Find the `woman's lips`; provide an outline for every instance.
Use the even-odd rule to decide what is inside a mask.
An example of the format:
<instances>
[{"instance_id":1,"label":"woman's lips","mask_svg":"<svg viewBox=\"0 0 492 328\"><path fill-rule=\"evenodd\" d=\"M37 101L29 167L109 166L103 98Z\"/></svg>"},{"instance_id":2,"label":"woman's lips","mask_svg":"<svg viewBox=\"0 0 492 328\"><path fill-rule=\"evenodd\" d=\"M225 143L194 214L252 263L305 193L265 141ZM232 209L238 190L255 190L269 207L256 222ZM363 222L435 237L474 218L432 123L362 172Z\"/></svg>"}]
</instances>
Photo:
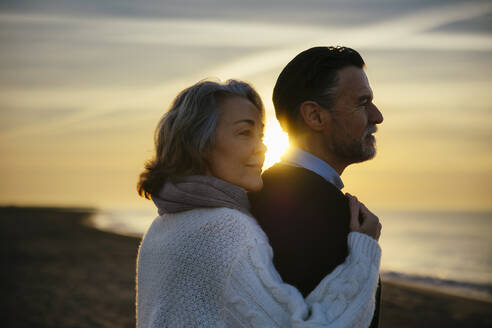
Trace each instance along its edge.
<instances>
[{"instance_id":1,"label":"woman's lips","mask_svg":"<svg viewBox=\"0 0 492 328\"><path fill-rule=\"evenodd\" d=\"M250 168L261 169L263 165L261 164L246 164L246 166Z\"/></svg>"}]
</instances>

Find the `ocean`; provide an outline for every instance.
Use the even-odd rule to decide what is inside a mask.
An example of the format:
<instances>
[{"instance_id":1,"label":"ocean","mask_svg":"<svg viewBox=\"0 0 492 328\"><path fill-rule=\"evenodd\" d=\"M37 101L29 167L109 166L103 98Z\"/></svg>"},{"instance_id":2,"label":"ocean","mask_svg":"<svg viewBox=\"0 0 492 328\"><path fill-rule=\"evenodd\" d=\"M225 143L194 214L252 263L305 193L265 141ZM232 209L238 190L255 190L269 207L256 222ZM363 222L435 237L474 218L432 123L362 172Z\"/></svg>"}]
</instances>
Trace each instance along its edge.
<instances>
[{"instance_id":1,"label":"ocean","mask_svg":"<svg viewBox=\"0 0 492 328\"><path fill-rule=\"evenodd\" d=\"M382 249L381 275L383 280L397 281L435 289L445 292L492 301L492 212L456 212L434 211L376 211L383 225L380 241ZM155 210L148 209L124 210L107 209L100 211L92 217L92 224L97 228L121 234L141 237L157 215Z\"/></svg>"}]
</instances>

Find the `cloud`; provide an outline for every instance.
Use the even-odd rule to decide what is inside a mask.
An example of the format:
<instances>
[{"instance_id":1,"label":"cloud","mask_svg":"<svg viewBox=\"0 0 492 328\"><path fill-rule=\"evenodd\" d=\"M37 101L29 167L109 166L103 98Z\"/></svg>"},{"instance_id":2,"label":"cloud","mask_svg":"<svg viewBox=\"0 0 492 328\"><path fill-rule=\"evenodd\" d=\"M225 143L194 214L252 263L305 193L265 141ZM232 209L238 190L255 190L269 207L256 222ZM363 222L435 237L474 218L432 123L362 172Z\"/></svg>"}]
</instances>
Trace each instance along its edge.
<instances>
[{"instance_id":1,"label":"cloud","mask_svg":"<svg viewBox=\"0 0 492 328\"><path fill-rule=\"evenodd\" d=\"M63 106L83 108L80 112L53 120L43 126L38 123L36 128L28 124L18 129L0 132L2 138L41 133L55 128L69 132L71 124L99 118L101 114L116 113L124 108L146 108L150 110L140 115L155 115L155 111L162 111L164 100L169 100L182 88L207 76L216 76L223 79L231 77L252 79L265 72L272 72L281 68L300 51L315 45L330 45L343 44L359 49L385 49L492 50L491 38L487 35L463 35L447 34L428 31L451 22L476 17L492 10L492 3L467 3L420 10L381 22L349 28L276 24L260 24L243 21L230 21L175 19L86 18L65 16L54 16L34 14L22 15L0 14L0 25L3 29L2 39L13 42L18 38L28 38L30 32L40 36L41 40L58 44L67 40L72 44L82 44L88 48L98 49L103 45L120 44L126 47L108 47L105 51L117 57L119 52L136 47L152 50L151 46L160 45L165 47L190 46L189 51L197 51L202 47L217 47L216 55L180 76L163 76L162 82L151 87L146 86L118 87L111 86L39 88L32 90L4 87L0 92L0 101L2 105L14 104L18 107L27 106L36 106L41 109L51 107L59 108ZM221 53L228 48L245 49L243 56L239 54L226 62L221 62ZM173 67L185 64L178 62L173 62L166 65ZM136 61L145 61L147 57L143 53ZM115 64L106 59L103 64L110 67ZM162 64L166 62L166 53L162 52ZM115 72L122 69L120 65L112 68ZM93 71L94 77L98 77L98 71ZM29 53L29 43L24 48ZM76 50L69 54L76 57ZM14 33L9 37L9 29ZM106 73L110 77L111 68ZM96 63L94 69L99 69ZM39 30L39 34L32 30Z\"/></svg>"}]
</instances>

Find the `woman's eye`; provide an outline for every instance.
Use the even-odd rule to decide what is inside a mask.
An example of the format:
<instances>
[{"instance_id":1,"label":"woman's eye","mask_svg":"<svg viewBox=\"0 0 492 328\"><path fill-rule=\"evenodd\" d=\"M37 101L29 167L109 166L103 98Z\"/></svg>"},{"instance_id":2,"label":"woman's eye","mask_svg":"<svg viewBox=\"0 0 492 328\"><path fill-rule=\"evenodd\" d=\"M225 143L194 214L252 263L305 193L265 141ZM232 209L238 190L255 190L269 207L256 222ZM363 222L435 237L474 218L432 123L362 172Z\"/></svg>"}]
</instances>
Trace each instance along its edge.
<instances>
[{"instance_id":1,"label":"woman's eye","mask_svg":"<svg viewBox=\"0 0 492 328\"><path fill-rule=\"evenodd\" d=\"M251 131L250 130L246 130L241 132L240 131L240 135L250 136L251 135Z\"/></svg>"}]
</instances>

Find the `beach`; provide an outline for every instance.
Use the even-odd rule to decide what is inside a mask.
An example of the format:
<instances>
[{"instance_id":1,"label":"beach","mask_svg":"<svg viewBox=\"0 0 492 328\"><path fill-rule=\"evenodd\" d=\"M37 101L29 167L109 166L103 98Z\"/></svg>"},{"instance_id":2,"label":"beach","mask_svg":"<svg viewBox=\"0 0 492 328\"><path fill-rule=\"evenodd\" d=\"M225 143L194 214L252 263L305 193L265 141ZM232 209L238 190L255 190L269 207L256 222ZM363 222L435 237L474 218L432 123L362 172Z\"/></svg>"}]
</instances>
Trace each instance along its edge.
<instances>
[{"instance_id":1,"label":"beach","mask_svg":"<svg viewBox=\"0 0 492 328\"><path fill-rule=\"evenodd\" d=\"M1 271L3 309L1 322L3 327L135 327L135 269L139 238L124 236L98 230L89 225L88 220L96 211L89 209L8 207L0 207L0 229L3 257L7 262ZM382 279L382 314L380 327L492 327L492 302L448 294L406 283Z\"/></svg>"}]
</instances>

